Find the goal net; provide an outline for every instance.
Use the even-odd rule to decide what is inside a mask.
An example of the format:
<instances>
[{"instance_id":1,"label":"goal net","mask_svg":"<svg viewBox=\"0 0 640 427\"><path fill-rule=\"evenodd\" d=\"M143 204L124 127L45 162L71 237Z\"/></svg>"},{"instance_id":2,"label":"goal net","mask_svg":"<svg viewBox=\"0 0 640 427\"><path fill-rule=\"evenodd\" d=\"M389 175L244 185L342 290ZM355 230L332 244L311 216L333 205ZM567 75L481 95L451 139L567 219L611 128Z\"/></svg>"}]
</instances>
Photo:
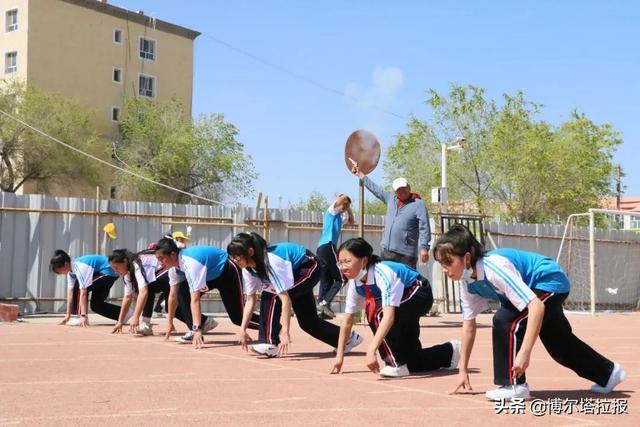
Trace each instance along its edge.
<instances>
[{"instance_id":1,"label":"goal net","mask_svg":"<svg viewBox=\"0 0 640 427\"><path fill-rule=\"evenodd\" d=\"M567 273L571 283L571 292L564 306L570 310L595 312L608 311L627 311L640 309L640 212L633 212L598 209L590 209L587 213L573 214L567 220L557 257L557 261Z\"/></svg>"}]
</instances>

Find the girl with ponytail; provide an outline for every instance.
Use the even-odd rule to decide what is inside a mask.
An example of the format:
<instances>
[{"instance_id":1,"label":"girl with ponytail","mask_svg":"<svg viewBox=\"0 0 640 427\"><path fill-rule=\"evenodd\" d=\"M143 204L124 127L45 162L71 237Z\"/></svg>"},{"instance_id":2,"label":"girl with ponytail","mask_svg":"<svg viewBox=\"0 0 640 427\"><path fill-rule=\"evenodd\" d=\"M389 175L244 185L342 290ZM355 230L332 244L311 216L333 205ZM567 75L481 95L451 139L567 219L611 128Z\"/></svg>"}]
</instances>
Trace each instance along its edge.
<instances>
[{"instance_id":1,"label":"girl with ponytail","mask_svg":"<svg viewBox=\"0 0 640 427\"><path fill-rule=\"evenodd\" d=\"M251 339L247 333L246 328L257 299L257 293L261 291L259 342L250 348L253 352L271 357L286 355L290 341L289 329L292 309L295 313L300 327L313 337L334 347L338 345L339 327L318 317L313 289L320 279L320 268L316 256L301 245L290 243L278 243L268 246L266 242L258 233L239 233L230 243L227 248L230 259L242 268L247 297L239 340L243 349L247 349ZM350 349L363 341L355 331L350 340Z\"/></svg>"},{"instance_id":2,"label":"girl with ponytail","mask_svg":"<svg viewBox=\"0 0 640 427\"><path fill-rule=\"evenodd\" d=\"M442 368L447 369L456 369L459 358L459 342L455 340L423 349L420 340L420 318L428 313L432 306L433 296L429 281L412 268L404 264L392 261L384 260L373 254L373 247L362 238L354 238L344 242L338 250L338 265L341 271L349 279L344 315L340 332L340 339L331 373L341 373L344 351L354 320L354 314L364 307L374 338L367 350L366 366L373 372L383 377L402 377L414 372L426 372ZM376 352L380 354L386 365L380 369Z\"/></svg>"},{"instance_id":3,"label":"girl with ponytail","mask_svg":"<svg viewBox=\"0 0 640 427\"><path fill-rule=\"evenodd\" d=\"M123 326L126 322L126 317L132 297L137 294L137 299L133 315L129 321L130 333L145 336L153 335L151 324L151 318L153 311L155 295L169 291L169 283L168 270L162 267L154 254L155 250L147 250L137 253L133 253L126 249L116 249L108 257L109 263L112 268L119 276L123 277L124 285L124 296L118 321L113 329L112 333L121 333ZM139 321L142 314L142 322Z\"/></svg>"},{"instance_id":4,"label":"girl with ponytail","mask_svg":"<svg viewBox=\"0 0 640 427\"><path fill-rule=\"evenodd\" d=\"M226 251L210 246L192 246L185 248L179 247L175 239L171 237L165 237L157 242L155 249L155 255L163 268L170 269L169 276L170 291L167 318L169 325L168 335L173 331L173 319L178 303L185 320L191 323L191 331L180 338L180 342L192 342L196 349L201 348L204 343L203 334L216 327L217 323L214 319L203 315L201 307L201 295L213 289L218 289L223 303L231 321L237 325L241 325L244 305L242 274L240 268L233 262L229 260ZM250 321L252 327L257 329L259 316L255 315Z\"/></svg>"},{"instance_id":5,"label":"girl with ponytail","mask_svg":"<svg viewBox=\"0 0 640 427\"><path fill-rule=\"evenodd\" d=\"M468 372L468 365L476 334L476 317L488 308L488 300L498 301L500 306L493 318L493 347L494 383L499 387L486 392L486 398L497 401L516 398L527 399L530 395L525 373L530 363L533 348L538 336L553 359L581 376L594 382L590 390L597 393L608 393L625 379L625 372L620 365L604 357L574 335L570 324L563 311L563 303L569 295L570 283L562 268L554 261L540 254L514 249L497 249L485 253L482 245L466 226L455 223L434 245L434 257L451 280L461 280L460 292L463 320L462 343L459 375L453 393L461 389L471 390Z\"/></svg>"}]
</instances>

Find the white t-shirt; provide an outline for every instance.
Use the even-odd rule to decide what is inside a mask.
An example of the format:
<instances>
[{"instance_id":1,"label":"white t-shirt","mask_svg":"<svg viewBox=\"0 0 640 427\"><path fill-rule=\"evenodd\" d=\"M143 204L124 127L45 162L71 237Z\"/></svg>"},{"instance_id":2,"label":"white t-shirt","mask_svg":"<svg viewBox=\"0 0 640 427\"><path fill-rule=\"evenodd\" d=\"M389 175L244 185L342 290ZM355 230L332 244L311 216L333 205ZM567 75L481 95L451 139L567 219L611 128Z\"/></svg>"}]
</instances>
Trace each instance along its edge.
<instances>
[{"instance_id":1,"label":"white t-shirt","mask_svg":"<svg viewBox=\"0 0 640 427\"><path fill-rule=\"evenodd\" d=\"M144 270L144 275L137 262L133 262L134 268L134 272L138 287L138 290L140 290L156 280L156 272L161 269L161 266L154 254L144 254L139 256ZM129 272L123 277L124 285L124 292L125 296L131 295L134 291L133 285L130 274Z\"/></svg>"},{"instance_id":2,"label":"white t-shirt","mask_svg":"<svg viewBox=\"0 0 640 427\"><path fill-rule=\"evenodd\" d=\"M281 293L289 290L294 287L293 267L291 262L269 252L268 257L269 263L268 280L263 280L256 276L250 273L247 269L243 269L243 275L245 291L246 295L251 295L261 291L265 291L273 293Z\"/></svg>"},{"instance_id":3,"label":"white t-shirt","mask_svg":"<svg viewBox=\"0 0 640 427\"><path fill-rule=\"evenodd\" d=\"M170 286L174 286L177 285L182 282L186 281L186 277L185 273L180 270L176 267L171 267L168 272L169 276L169 282Z\"/></svg>"},{"instance_id":4,"label":"white t-shirt","mask_svg":"<svg viewBox=\"0 0 640 427\"><path fill-rule=\"evenodd\" d=\"M462 281L460 285L460 296L463 316L463 320L473 320L479 314L487 309L489 300L498 300L502 298L508 300L520 311L524 310L532 300L536 298L535 294L523 280L520 274L512 263L505 257L496 254L483 257L476 264L476 280Z\"/></svg>"},{"instance_id":5,"label":"white t-shirt","mask_svg":"<svg viewBox=\"0 0 640 427\"><path fill-rule=\"evenodd\" d=\"M370 265L367 275L366 285L371 286L371 290L372 294L376 299L380 298L382 307L389 307L387 306L399 307L403 300L404 291L406 286L397 274L388 266L383 263L377 263L374 267ZM351 279L348 284L345 306L345 313L349 314L353 314L362 309L366 298L363 294L363 290L358 292L357 288L362 286L362 282Z\"/></svg>"}]
</instances>

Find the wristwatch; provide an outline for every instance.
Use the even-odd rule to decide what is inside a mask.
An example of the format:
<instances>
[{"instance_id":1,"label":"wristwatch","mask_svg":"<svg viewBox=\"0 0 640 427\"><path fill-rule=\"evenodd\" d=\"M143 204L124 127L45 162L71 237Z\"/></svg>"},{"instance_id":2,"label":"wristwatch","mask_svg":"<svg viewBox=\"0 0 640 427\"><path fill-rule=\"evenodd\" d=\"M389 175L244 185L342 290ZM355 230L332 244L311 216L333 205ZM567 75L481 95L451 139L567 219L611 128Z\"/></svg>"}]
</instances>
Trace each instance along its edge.
<instances>
[{"instance_id":1,"label":"wristwatch","mask_svg":"<svg viewBox=\"0 0 640 427\"><path fill-rule=\"evenodd\" d=\"M202 330L202 326L200 325L194 325L196 324L192 325L192 330L193 332L200 331Z\"/></svg>"},{"instance_id":2,"label":"wristwatch","mask_svg":"<svg viewBox=\"0 0 640 427\"><path fill-rule=\"evenodd\" d=\"M84 318L87 318L87 314L81 314L80 316Z\"/></svg>"}]
</instances>

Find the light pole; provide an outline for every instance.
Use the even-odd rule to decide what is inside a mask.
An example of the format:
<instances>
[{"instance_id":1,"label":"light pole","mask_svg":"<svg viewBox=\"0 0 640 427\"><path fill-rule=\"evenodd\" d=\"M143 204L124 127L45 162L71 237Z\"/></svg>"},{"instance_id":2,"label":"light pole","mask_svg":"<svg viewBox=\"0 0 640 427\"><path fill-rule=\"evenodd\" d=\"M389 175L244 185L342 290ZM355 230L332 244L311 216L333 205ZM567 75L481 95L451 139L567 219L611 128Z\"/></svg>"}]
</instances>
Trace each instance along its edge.
<instances>
[{"instance_id":1,"label":"light pole","mask_svg":"<svg viewBox=\"0 0 640 427\"><path fill-rule=\"evenodd\" d=\"M459 152L464 151L464 146L465 138L461 137L457 137L454 142L454 145L449 145L444 142L441 146L441 193L440 197L441 205L441 213L447 213L448 209L448 201L447 178L447 152L452 151Z\"/></svg>"}]
</instances>

